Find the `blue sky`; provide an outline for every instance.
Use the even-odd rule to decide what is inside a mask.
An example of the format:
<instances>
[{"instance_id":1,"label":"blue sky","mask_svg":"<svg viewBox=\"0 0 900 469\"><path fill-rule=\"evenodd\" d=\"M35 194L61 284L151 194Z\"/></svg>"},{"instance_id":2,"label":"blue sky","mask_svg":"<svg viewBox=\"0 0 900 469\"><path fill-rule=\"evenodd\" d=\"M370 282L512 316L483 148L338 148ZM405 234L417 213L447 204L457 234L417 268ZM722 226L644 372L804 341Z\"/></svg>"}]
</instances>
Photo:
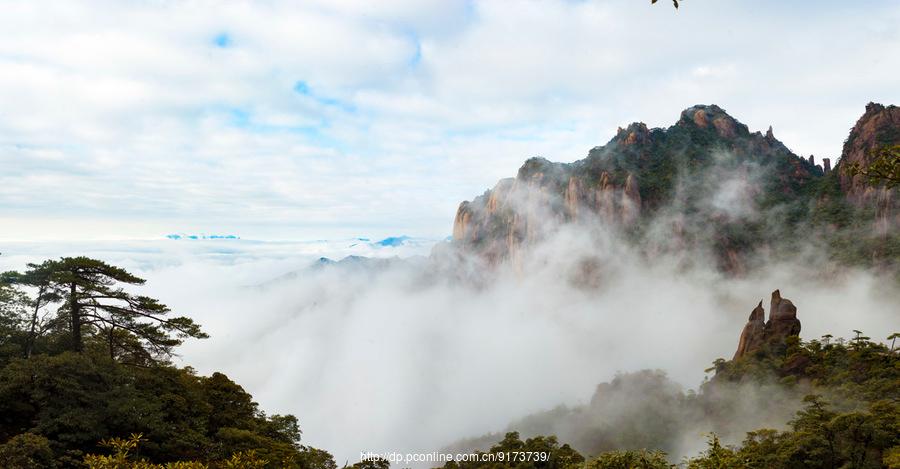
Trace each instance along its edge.
<instances>
[{"instance_id":1,"label":"blue sky","mask_svg":"<svg viewBox=\"0 0 900 469\"><path fill-rule=\"evenodd\" d=\"M434 0L404 1L133 2L68 0L57 2L0 2L0 227L0 239L91 239L159 237L172 232L236 233L246 238L318 238L407 234L440 238L449 233L456 205L515 172L522 161L534 154L569 162L610 139L616 128L638 120L657 127L672 124L682 109L698 103L717 103L755 130L774 126L775 134L797 153L836 157L847 132L868 101L900 103L900 31L900 4L892 0L859 2L686 1L677 13L670 5L633 0L515 2Z\"/></svg>"}]
</instances>

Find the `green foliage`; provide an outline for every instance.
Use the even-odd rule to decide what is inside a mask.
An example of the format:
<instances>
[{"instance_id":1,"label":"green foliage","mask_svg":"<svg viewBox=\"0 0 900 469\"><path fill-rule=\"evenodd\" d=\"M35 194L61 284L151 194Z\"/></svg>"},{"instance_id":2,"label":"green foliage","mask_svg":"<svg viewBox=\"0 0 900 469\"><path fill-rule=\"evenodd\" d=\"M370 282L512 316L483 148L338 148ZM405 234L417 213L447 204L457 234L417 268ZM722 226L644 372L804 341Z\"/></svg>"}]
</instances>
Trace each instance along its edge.
<instances>
[{"instance_id":1,"label":"green foliage","mask_svg":"<svg viewBox=\"0 0 900 469\"><path fill-rule=\"evenodd\" d=\"M834 409L821 395L809 395L804 398L804 406L790 423L790 429L782 432L766 429L748 433L741 446L736 448L723 447L716 438L711 438L707 451L691 461L688 467L807 468L874 468L892 464L893 450L900 442L900 357L892 348L873 342L860 331L854 331L855 337L848 341L827 335L820 340L802 342L795 338L780 350L768 350L733 361L717 361L715 367L717 374L706 386L713 386L722 381L768 380L775 375L790 390L804 383L803 388L827 395L841 407Z\"/></svg>"},{"instance_id":2,"label":"green foliage","mask_svg":"<svg viewBox=\"0 0 900 469\"><path fill-rule=\"evenodd\" d=\"M857 162L847 166L845 170L849 175L853 176L860 175L872 186L877 186L884 185L884 187L891 188L900 185L900 145L890 145L877 148L872 152L870 163L865 167Z\"/></svg>"},{"instance_id":3,"label":"green foliage","mask_svg":"<svg viewBox=\"0 0 900 469\"><path fill-rule=\"evenodd\" d=\"M830 410L825 402L818 396L807 396L806 407L797 413L797 417L790 423L790 430L783 432L768 430L750 433L741 448L730 451L739 459L734 467L786 469L795 467L814 468L878 468L892 459L894 449L900 440L900 410L895 402L879 401L871 404L868 410L839 413Z\"/></svg>"},{"instance_id":4,"label":"green foliage","mask_svg":"<svg viewBox=\"0 0 900 469\"><path fill-rule=\"evenodd\" d=\"M895 446L886 452L882 460L883 466L889 469L900 469L900 446Z\"/></svg>"},{"instance_id":5,"label":"green foliage","mask_svg":"<svg viewBox=\"0 0 900 469\"><path fill-rule=\"evenodd\" d=\"M265 416L249 394L221 373L208 378L195 376L190 370L166 366L146 368L123 366L100 354L65 352L56 356L36 355L29 359L16 358L0 371L0 441L7 442L1 449L15 443L24 434L34 434L47 441L55 461L65 465L81 460L84 454L97 452L96 442L137 431L148 437L141 445L141 455L156 463L190 460L207 461L224 459L237 452L255 451L260 458L276 462L274 467L302 467L312 469L336 469L329 453L299 445L300 429L294 416Z\"/></svg>"},{"instance_id":6,"label":"green foliage","mask_svg":"<svg viewBox=\"0 0 900 469\"><path fill-rule=\"evenodd\" d=\"M627 451L613 451L601 453L598 457L588 462L584 465L584 469L668 469L676 466L668 463L665 452L655 451L638 450L638 451L629 450Z\"/></svg>"},{"instance_id":7,"label":"green foliage","mask_svg":"<svg viewBox=\"0 0 900 469\"><path fill-rule=\"evenodd\" d=\"M5 468L26 469L40 469L53 468L57 466L49 440L42 436L26 432L12 437L0 446L0 460Z\"/></svg>"},{"instance_id":8,"label":"green foliage","mask_svg":"<svg viewBox=\"0 0 900 469\"><path fill-rule=\"evenodd\" d=\"M739 456L736 450L721 445L719 438L716 434L710 434L708 441L708 448L699 457L688 459L685 464L688 469L743 469L747 467L744 463L743 459Z\"/></svg>"},{"instance_id":9,"label":"green foliage","mask_svg":"<svg viewBox=\"0 0 900 469\"><path fill-rule=\"evenodd\" d=\"M153 468L250 467L337 469L330 453L301 445L298 419L290 415L265 415L249 393L222 373L199 377L191 369L174 367L165 359L184 337L205 337L190 319L168 317L169 310L155 299L126 292L122 284L139 285L144 281L117 267L82 257L29 265L25 273L6 272L0 278L0 467L106 467ZM75 346L73 311L82 318L79 346ZM113 454L102 455L101 441Z\"/></svg>"},{"instance_id":10,"label":"green foliage","mask_svg":"<svg viewBox=\"0 0 900 469\"><path fill-rule=\"evenodd\" d=\"M88 348L104 348L111 358L143 366L167 360L175 347L187 338L202 338L207 337L192 320L186 317L172 317L168 308L156 299L127 292L124 287L144 285L144 280L120 268L95 259L84 257L67 257L57 260L49 260L39 264L29 264L26 272L7 272L0 275L4 304L3 317L8 317L12 307L18 320L18 336L10 338L10 343L17 344L25 357L40 351L53 353L63 349L82 351Z\"/></svg>"},{"instance_id":11,"label":"green foliage","mask_svg":"<svg viewBox=\"0 0 900 469\"><path fill-rule=\"evenodd\" d=\"M15 359L0 371L0 441L28 431L47 437L59 461L79 460L83 454L96 452L96 441L136 431L148 436L141 449L142 455L155 462L223 459L236 452L254 450L262 458L288 464L283 467L295 467L306 461L314 464L307 466L331 469L329 454L299 446L299 427L294 416L265 416L249 394L223 374L217 373L208 378L195 376L190 370L166 366L143 368L123 366L104 356L66 352L55 356L37 355L29 359Z\"/></svg>"},{"instance_id":12,"label":"green foliage","mask_svg":"<svg viewBox=\"0 0 900 469\"><path fill-rule=\"evenodd\" d=\"M182 461L169 463L164 465L151 463L145 459L137 459L131 453L137 450L139 444L142 440L142 434L132 434L128 439L114 438L102 441L100 445L111 449L114 454L106 455L89 454L84 457L84 464L90 469L208 469L208 465L193 461Z\"/></svg>"},{"instance_id":13,"label":"green foliage","mask_svg":"<svg viewBox=\"0 0 900 469\"><path fill-rule=\"evenodd\" d=\"M860 334L852 340L836 339L829 335L817 340L802 342L797 338L790 339L783 350L763 350L753 356L743 357L734 361L717 361L713 364L716 374L714 381L744 381L748 379L764 382L774 378L786 384L802 382L811 386L817 392L825 392L844 402L867 403L887 398L900 400L900 355L888 347Z\"/></svg>"},{"instance_id":14,"label":"green foliage","mask_svg":"<svg viewBox=\"0 0 900 469\"><path fill-rule=\"evenodd\" d=\"M256 452L252 450L244 452L240 451L232 454L229 458L207 464L199 461L179 461L162 464L155 464L147 460L135 457L132 453L137 451L139 445L142 441L142 434L132 434L128 439L112 438L101 442L101 446L107 447L112 450L112 455L105 455L89 454L84 457L84 464L90 469L206 469L210 468L235 469L262 469L267 467L270 462L257 456Z\"/></svg>"},{"instance_id":15,"label":"green foliage","mask_svg":"<svg viewBox=\"0 0 900 469\"><path fill-rule=\"evenodd\" d=\"M775 467L778 462L778 450L783 444L785 437L783 433L772 429L761 429L754 431L748 432L743 442L739 452L742 462L746 467L753 468L770 468Z\"/></svg>"},{"instance_id":16,"label":"green foliage","mask_svg":"<svg viewBox=\"0 0 900 469\"><path fill-rule=\"evenodd\" d=\"M13 287L4 277L0 275L0 364L4 364L9 357L24 355L25 333L25 321L28 298L23 292Z\"/></svg>"},{"instance_id":17,"label":"green foliage","mask_svg":"<svg viewBox=\"0 0 900 469\"><path fill-rule=\"evenodd\" d=\"M788 469L799 467L808 468L877 468L894 463L896 445L900 440L900 413L896 404L883 401L872 404L868 412L835 413L819 396L807 396L805 407L790 424L791 429L783 432L767 429L749 433L742 446L735 448L722 446L716 434L710 437L707 450L686 462L689 469L737 468Z\"/></svg>"},{"instance_id":18,"label":"green foliage","mask_svg":"<svg viewBox=\"0 0 900 469\"><path fill-rule=\"evenodd\" d=\"M450 462L444 465L444 469L481 469L485 468L496 469L561 469L573 467L580 465L584 462L584 457L567 444L560 445L555 436L539 436L522 440L517 432L508 432L501 441L494 445L486 452L475 452L476 457L471 460L456 462Z\"/></svg>"},{"instance_id":19,"label":"green foliage","mask_svg":"<svg viewBox=\"0 0 900 469\"><path fill-rule=\"evenodd\" d=\"M381 458L370 458L356 463L350 466L353 469L390 469L390 463L388 460Z\"/></svg>"}]
</instances>

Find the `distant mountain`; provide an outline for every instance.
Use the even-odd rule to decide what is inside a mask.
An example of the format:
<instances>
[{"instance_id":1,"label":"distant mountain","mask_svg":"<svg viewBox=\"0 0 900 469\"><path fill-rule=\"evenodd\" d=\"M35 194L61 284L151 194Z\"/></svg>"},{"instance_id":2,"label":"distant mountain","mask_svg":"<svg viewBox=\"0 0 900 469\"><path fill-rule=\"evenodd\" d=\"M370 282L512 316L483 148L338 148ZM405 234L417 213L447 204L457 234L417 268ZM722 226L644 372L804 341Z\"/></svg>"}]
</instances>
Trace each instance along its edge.
<instances>
[{"instance_id":1,"label":"distant mountain","mask_svg":"<svg viewBox=\"0 0 900 469\"><path fill-rule=\"evenodd\" d=\"M378 275L390 269L397 269L411 267L422 267L425 263L427 258L420 255L405 257L394 256L386 258L370 257L355 255L350 255L337 260L326 257L321 257L310 264L300 269L291 271L255 286L267 286L308 277L310 275L329 273L345 276L350 275L359 275L371 277Z\"/></svg>"},{"instance_id":2,"label":"distant mountain","mask_svg":"<svg viewBox=\"0 0 900 469\"><path fill-rule=\"evenodd\" d=\"M171 234L167 234L165 237L172 240L236 240L241 238L237 235L229 234L222 235L216 234L196 234L175 233Z\"/></svg>"},{"instance_id":3,"label":"distant mountain","mask_svg":"<svg viewBox=\"0 0 900 469\"><path fill-rule=\"evenodd\" d=\"M480 255L492 263L516 257L522 247L541 239L558 224L596 221L620 231L641 245L652 245L655 250L710 247L723 270L739 272L747 268L748 255L763 247L789 253L812 234L822 235L832 258L854 262L878 259L894 262L900 255L900 243L893 228L898 222L897 202L889 189L868 187L862 179L844 174L840 162L832 171L831 160L799 157L774 136L771 126L765 133L753 132L717 105L697 105L684 110L675 124L663 130L637 123L621 128L606 145L593 148L584 159L571 163L555 163L539 157L527 159L514 178L503 179L476 199L460 203L455 219L452 245ZM867 163L871 150L881 145L900 143L900 108L871 103L846 142L841 161ZM882 223L881 235L891 239L874 242L868 239L875 221Z\"/></svg>"},{"instance_id":4,"label":"distant mountain","mask_svg":"<svg viewBox=\"0 0 900 469\"><path fill-rule=\"evenodd\" d=\"M412 239L408 236L402 235L404 236L393 237L389 237L375 243L373 244L380 246L390 246L394 247L404 245Z\"/></svg>"}]
</instances>

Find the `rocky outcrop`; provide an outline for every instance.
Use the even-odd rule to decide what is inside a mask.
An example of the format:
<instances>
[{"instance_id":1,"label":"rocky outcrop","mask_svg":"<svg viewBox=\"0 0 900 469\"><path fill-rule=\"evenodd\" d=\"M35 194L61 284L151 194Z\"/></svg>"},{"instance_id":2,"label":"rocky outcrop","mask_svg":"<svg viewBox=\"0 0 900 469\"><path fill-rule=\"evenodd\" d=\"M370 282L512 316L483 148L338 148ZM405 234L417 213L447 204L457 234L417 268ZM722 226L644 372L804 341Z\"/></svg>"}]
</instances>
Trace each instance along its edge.
<instances>
[{"instance_id":1,"label":"rocky outcrop","mask_svg":"<svg viewBox=\"0 0 900 469\"><path fill-rule=\"evenodd\" d=\"M620 205L621 220L624 225L628 226L634 224L637 220L640 214L641 206L641 198L638 183L636 178L633 174L629 173L626 178Z\"/></svg>"},{"instance_id":2,"label":"rocky outcrop","mask_svg":"<svg viewBox=\"0 0 900 469\"><path fill-rule=\"evenodd\" d=\"M772 294L770 305L770 316L769 320L765 325L772 335L780 337L785 337L793 335L798 335L800 331L800 323L797 317L797 309L790 300L782 298L780 294L780 290L775 290Z\"/></svg>"},{"instance_id":3,"label":"rocky outcrop","mask_svg":"<svg viewBox=\"0 0 900 469\"><path fill-rule=\"evenodd\" d=\"M758 305L751 313L748 322L744 327L741 334L737 350L734 356L734 360L753 351L760 349L765 342L765 313L762 304L762 300Z\"/></svg>"},{"instance_id":4,"label":"rocky outcrop","mask_svg":"<svg viewBox=\"0 0 900 469\"><path fill-rule=\"evenodd\" d=\"M609 171L602 171L596 181L574 172L568 166L533 157L522 166L517 177L499 181L495 187L473 200L461 203L457 211L453 227L453 243L475 251L494 261L512 258L520 246L540 238L542 230L554 224L579 220L594 219L617 226L629 226L637 222L641 214L642 200L637 177L627 172L618 184ZM644 137L639 127L620 136L624 141L641 141Z\"/></svg>"},{"instance_id":5,"label":"rocky outcrop","mask_svg":"<svg viewBox=\"0 0 900 469\"><path fill-rule=\"evenodd\" d=\"M650 131L645 123L639 122L641 123L634 123L630 125L625 129L620 128L618 129L616 138L619 139L624 146L639 144L646 144L650 138Z\"/></svg>"},{"instance_id":6,"label":"rocky outcrop","mask_svg":"<svg viewBox=\"0 0 900 469\"><path fill-rule=\"evenodd\" d=\"M771 295L769 320L765 322L765 313L761 301L751 313L748 323L743 328L739 341L738 347L734 355L733 360L766 349L783 345L789 337L798 336L801 330L801 324L797 317L797 309L791 301L781 297L780 290L775 290Z\"/></svg>"},{"instance_id":7,"label":"rocky outcrop","mask_svg":"<svg viewBox=\"0 0 900 469\"><path fill-rule=\"evenodd\" d=\"M875 103L868 103L865 112L856 123L845 143L839 165L844 168L853 163L857 163L864 167L868 166L872 158L871 151L879 147L889 145L900 144L900 107L894 106L886 106ZM851 197L858 200L866 195L871 188L861 175L852 176L843 170L839 176L842 190Z\"/></svg>"},{"instance_id":8,"label":"rocky outcrop","mask_svg":"<svg viewBox=\"0 0 900 469\"><path fill-rule=\"evenodd\" d=\"M469 209L469 201L463 201L458 208L453 227L453 238L456 240L465 240L468 236L472 213Z\"/></svg>"},{"instance_id":9,"label":"rocky outcrop","mask_svg":"<svg viewBox=\"0 0 900 469\"><path fill-rule=\"evenodd\" d=\"M732 139L736 137L749 134L748 128L729 115L721 108L715 105L698 105L687 109L682 112L682 117L680 122L684 123L691 122L698 128L705 129L712 128L718 136L727 139ZM771 128L767 134L771 136Z\"/></svg>"}]
</instances>

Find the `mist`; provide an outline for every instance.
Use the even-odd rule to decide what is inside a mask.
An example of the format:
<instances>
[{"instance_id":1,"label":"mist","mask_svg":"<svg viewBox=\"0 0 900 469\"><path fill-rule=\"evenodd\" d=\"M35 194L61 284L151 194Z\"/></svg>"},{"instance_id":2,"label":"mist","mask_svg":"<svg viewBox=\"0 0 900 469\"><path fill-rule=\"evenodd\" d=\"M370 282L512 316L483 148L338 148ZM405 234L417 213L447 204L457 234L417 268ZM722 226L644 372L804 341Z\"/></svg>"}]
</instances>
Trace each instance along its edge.
<instances>
[{"instance_id":1,"label":"mist","mask_svg":"<svg viewBox=\"0 0 900 469\"><path fill-rule=\"evenodd\" d=\"M496 271L489 284L471 285L448 281L428 271L421 262L402 263L377 271L344 268L304 269L296 276L251 287L238 285L249 265L224 265L193 260L145 271L150 288L176 311L191 315L212 335L210 340L188 342L181 350L183 360L205 374L219 369L246 386L266 410L298 415L306 443L331 450L339 462L357 460L359 452L427 452L463 438L499 431L521 417L562 404L576 405L588 403L598 383L611 380L618 372L660 368L684 388L697 388L713 359L732 356L742 327L752 307L777 287L797 304L806 340L823 334L850 335L852 328L879 334L895 326L897 297L889 280L859 270L828 281L802 265L774 265L738 279L719 274L712 267L683 269L677 259L664 257L649 262L624 248L609 250L576 226L565 228L534 250L526 268ZM587 254L601 260L605 270L602 287L586 289L569 280L578 275L578 259ZM277 267L273 265L268 277L279 278ZM253 266L264 279L263 266ZM703 442L699 430L693 439Z\"/></svg>"},{"instance_id":2,"label":"mist","mask_svg":"<svg viewBox=\"0 0 900 469\"><path fill-rule=\"evenodd\" d=\"M305 443L331 451L339 464L358 460L360 452L431 452L468 438L516 428L557 432L562 442L580 437L576 420L552 417L585 407L596 425L627 420L631 408L657 406L700 386L712 361L732 356L751 308L777 288L797 305L804 340L827 334L849 336L854 328L880 339L897 326L897 280L879 272L835 267L817 253L815 238L805 240L803 252L789 258L757 252L749 269L739 275L722 272L704 244L712 234L677 201L654 216L641 245L626 240L622 230L591 216L564 224L548 223L539 240L526 247L516 262L491 264L444 241L428 241L383 248L362 240L310 243L272 243L243 241L166 241L60 245L17 244L4 248L3 268L22 268L25 262L78 252L122 265L147 279L146 292L200 323L211 339L187 341L179 350L179 361L205 374L220 370L244 386L268 413L290 413L299 417ZM744 197L755 176L740 168L731 172L710 172L716 181L685 182L681 191L688 197L696 187L707 187L700 206L739 219L776 216L754 211ZM722 435L733 440L752 429L783 425L793 411L792 400L758 413L760 399L773 400L774 388L739 388L727 398L751 411L735 410L733 423ZM701 448L706 430L702 416L674 416L677 445L667 449L681 456ZM696 246L674 243L670 226L675 219L695 232ZM554 220L528 197L514 198L515 210ZM342 258L351 254L379 260L323 264L318 257ZM622 386L594 395L598 384L618 380ZM641 386L641 377L651 376L660 386ZM659 372L627 375L647 368Z\"/></svg>"}]
</instances>

